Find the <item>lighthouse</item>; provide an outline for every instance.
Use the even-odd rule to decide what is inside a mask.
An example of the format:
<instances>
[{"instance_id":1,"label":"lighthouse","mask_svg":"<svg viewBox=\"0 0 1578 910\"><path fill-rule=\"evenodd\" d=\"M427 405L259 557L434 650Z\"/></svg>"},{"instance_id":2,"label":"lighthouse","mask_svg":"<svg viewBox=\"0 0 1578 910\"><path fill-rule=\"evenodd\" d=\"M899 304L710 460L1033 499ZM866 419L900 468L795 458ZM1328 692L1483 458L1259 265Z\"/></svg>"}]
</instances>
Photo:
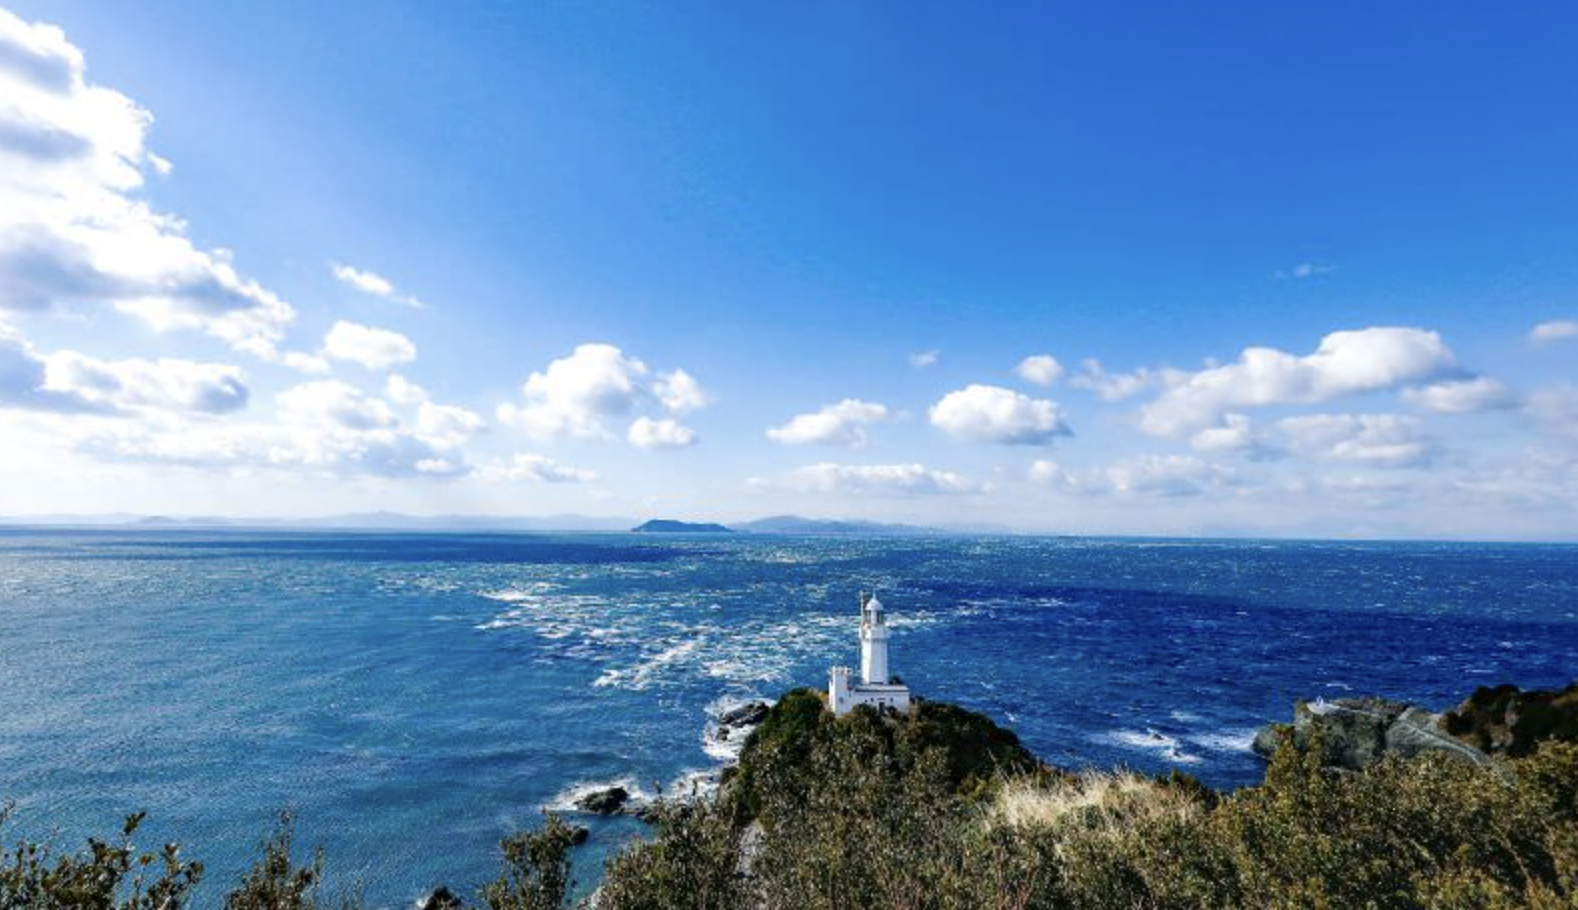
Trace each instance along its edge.
<instances>
[{"instance_id":1,"label":"lighthouse","mask_svg":"<svg viewBox=\"0 0 1578 910\"><path fill-rule=\"evenodd\" d=\"M888 646L889 632L884 617L882 603L873 595L861 592L861 618L860 629L862 682L868 685L889 683L888 660Z\"/></svg>"},{"instance_id":2,"label":"lighthouse","mask_svg":"<svg viewBox=\"0 0 1578 910\"><path fill-rule=\"evenodd\" d=\"M859 638L861 649L861 670L859 679L854 681L850 667L836 666L830 669L828 702L835 715L843 715L860 705L868 705L878 709L909 710L910 694L906 685L894 681L889 670L889 631L882 603L874 595L862 592L860 596Z\"/></svg>"}]
</instances>

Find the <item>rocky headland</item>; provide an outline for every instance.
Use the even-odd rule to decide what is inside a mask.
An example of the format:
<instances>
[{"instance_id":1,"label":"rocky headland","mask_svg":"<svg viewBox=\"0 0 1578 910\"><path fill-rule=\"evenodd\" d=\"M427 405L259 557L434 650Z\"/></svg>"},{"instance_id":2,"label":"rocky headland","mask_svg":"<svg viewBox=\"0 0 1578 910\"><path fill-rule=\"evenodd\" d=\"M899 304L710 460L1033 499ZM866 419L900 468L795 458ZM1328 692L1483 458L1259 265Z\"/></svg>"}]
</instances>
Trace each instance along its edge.
<instances>
[{"instance_id":1,"label":"rocky headland","mask_svg":"<svg viewBox=\"0 0 1578 910\"><path fill-rule=\"evenodd\" d=\"M1347 698L1296 702L1292 724L1271 724L1258 731L1253 744L1255 753L1269 759L1278 749L1285 735L1299 748L1308 748L1318 740L1326 767L1359 772L1388 754L1407 758L1427 753L1440 753L1479 765L1489 764L1492 756L1523 757L1533 752L1540 742L1553 739L1578 740L1578 682L1564 689L1556 691L1524 690L1512 685L1478 689L1457 707L1438 713L1422 707L1378 697Z\"/></svg>"}]
</instances>

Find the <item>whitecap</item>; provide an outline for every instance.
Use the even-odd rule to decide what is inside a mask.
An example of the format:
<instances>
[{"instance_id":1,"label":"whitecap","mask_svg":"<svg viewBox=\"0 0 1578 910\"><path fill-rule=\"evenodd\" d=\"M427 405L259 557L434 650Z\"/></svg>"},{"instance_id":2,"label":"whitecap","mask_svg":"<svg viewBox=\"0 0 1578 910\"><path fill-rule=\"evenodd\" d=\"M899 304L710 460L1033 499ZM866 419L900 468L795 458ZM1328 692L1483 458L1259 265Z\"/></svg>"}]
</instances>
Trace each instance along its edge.
<instances>
[{"instance_id":1,"label":"whitecap","mask_svg":"<svg viewBox=\"0 0 1578 910\"><path fill-rule=\"evenodd\" d=\"M1250 752L1258 729L1252 727L1248 728L1233 728L1207 733L1185 736L1186 741L1209 751L1231 753Z\"/></svg>"},{"instance_id":2,"label":"whitecap","mask_svg":"<svg viewBox=\"0 0 1578 910\"><path fill-rule=\"evenodd\" d=\"M1128 748L1154 752L1158 753L1172 763L1183 764L1193 764L1202 761L1199 757L1182 751L1179 743L1175 738L1148 728L1143 732L1125 729L1110 732L1101 737L1106 741Z\"/></svg>"},{"instance_id":3,"label":"whitecap","mask_svg":"<svg viewBox=\"0 0 1578 910\"><path fill-rule=\"evenodd\" d=\"M630 795L626 805L634 807L651 803L654 797L651 791L642 788L633 776L625 776L617 778L599 781L584 781L576 783L557 794L542 806L545 810L557 812L580 812L577 803L583 798L594 793L617 787L622 788Z\"/></svg>"}]
</instances>

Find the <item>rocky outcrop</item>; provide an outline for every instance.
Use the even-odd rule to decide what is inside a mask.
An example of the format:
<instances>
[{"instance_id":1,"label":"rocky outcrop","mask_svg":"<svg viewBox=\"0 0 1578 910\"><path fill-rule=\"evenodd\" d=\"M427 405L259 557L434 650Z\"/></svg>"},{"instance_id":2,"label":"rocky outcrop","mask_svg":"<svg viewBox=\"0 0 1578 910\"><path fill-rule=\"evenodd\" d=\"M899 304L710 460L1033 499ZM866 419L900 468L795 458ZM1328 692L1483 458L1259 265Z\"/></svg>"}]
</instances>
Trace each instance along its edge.
<instances>
[{"instance_id":1,"label":"rocky outcrop","mask_svg":"<svg viewBox=\"0 0 1578 910\"><path fill-rule=\"evenodd\" d=\"M765 702L758 701L745 704L722 714L718 721L719 726L733 728L753 727L761 723L767 716L771 707Z\"/></svg>"},{"instance_id":2,"label":"rocky outcrop","mask_svg":"<svg viewBox=\"0 0 1578 910\"><path fill-rule=\"evenodd\" d=\"M1513 685L1479 688L1462 704L1443 715L1442 724L1446 731L1487 753L1519 757L1532 753L1542 741L1553 739L1578 740L1578 682L1562 690L1556 691L1523 690Z\"/></svg>"},{"instance_id":3,"label":"rocky outcrop","mask_svg":"<svg viewBox=\"0 0 1578 910\"><path fill-rule=\"evenodd\" d=\"M1347 770L1361 770L1388 754L1410 757L1428 752L1442 752L1479 764L1488 759L1483 752L1451 736L1442 724L1440 716L1406 703L1371 697L1296 703L1292 728L1293 741L1302 748L1318 735L1323 747L1323 761L1329 767ZM1268 759L1280 741L1279 730L1286 725L1271 725L1261 730L1254 739L1253 750Z\"/></svg>"},{"instance_id":4,"label":"rocky outcrop","mask_svg":"<svg viewBox=\"0 0 1578 910\"><path fill-rule=\"evenodd\" d=\"M420 904L420 910L462 910L463 904L461 900L445 886L438 886L427 899Z\"/></svg>"},{"instance_id":5,"label":"rocky outcrop","mask_svg":"<svg viewBox=\"0 0 1578 910\"><path fill-rule=\"evenodd\" d=\"M594 814L609 815L619 813L630 799L630 794L623 787L616 786L590 792L578 798L574 804L577 809Z\"/></svg>"}]
</instances>

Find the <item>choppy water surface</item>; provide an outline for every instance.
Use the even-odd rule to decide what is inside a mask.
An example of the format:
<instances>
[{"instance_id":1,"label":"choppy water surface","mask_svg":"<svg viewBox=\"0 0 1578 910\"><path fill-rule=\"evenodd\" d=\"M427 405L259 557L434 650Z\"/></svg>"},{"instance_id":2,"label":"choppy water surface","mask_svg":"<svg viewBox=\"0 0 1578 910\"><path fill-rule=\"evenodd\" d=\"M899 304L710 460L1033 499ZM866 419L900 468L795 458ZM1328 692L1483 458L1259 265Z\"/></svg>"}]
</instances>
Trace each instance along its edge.
<instances>
[{"instance_id":1,"label":"choppy water surface","mask_svg":"<svg viewBox=\"0 0 1578 910\"><path fill-rule=\"evenodd\" d=\"M110 830L123 812L151 809L147 840L179 839L209 865L208 903L234 881L280 808L298 813L300 841L325 847L336 881L362 880L373 906L405 906L437 882L473 887L494 869L496 839L589 783L622 780L644 794L682 786L717 762L701 736L709 717L739 701L824 682L829 662L855 662L855 591L877 588L894 618L893 666L920 694L981 710L1010 726L1044 759L1070 766L1122 764L1157 773L1176 766L1223 787L1257 781L1262 768L1246 747L1255 725L1288 716L1294 698L1377 693L1444 707L1480 684L1562 685L1578 677L1578 548L1569 546L1019 539L644 538L632 536L123 533L0 531L0 799L17 803L8 834L60 832L61 841ZM582 859L584 878L635 823L599 820Z\"/></svg>"}]
</instances>

